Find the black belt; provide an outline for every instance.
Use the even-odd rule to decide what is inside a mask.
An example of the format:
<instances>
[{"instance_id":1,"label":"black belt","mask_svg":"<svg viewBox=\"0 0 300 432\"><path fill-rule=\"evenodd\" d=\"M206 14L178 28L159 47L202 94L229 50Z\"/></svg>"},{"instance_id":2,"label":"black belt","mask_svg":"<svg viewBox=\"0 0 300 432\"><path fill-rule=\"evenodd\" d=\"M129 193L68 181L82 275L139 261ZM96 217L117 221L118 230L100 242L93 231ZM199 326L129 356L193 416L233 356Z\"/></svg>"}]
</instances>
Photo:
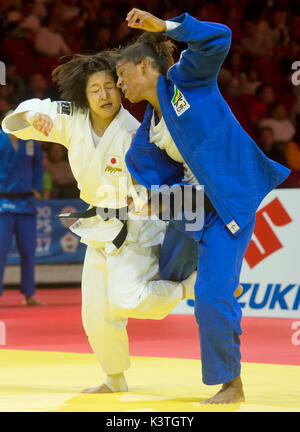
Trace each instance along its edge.
<instances>
[{"instance_id":1,"label":"black belt","mask_svg":"<svg viewBox=\"0 0 300 432\"><path fill-rule=\"evenodd\" d=\"M215 208L211 202L206 194L204 194L204 208L207 212L211 212L215 214L217 214L217 212Z\"/></svg>"},{"instance_id":2,"label":"black belt","mask_svg":"<svg viewBox=\"0 0 300 432\"><path fill-rule=\"evenodd\" d=\"M89 218L98 215L100 215L104 221L111 219L114 217L118 218L123 224L122 228L118 234L112 242L116 248L120 248L126 239L128 233L127 220L127 215L128 207L124 207L120 209L113 209L97 207L91 207L90 209L80 212L67 213L56 215L57 218Z\"/></svg>"},{"instance_id":3,"label":"black belt","mask_svg":"<svg viewBox=\"0 0 300 432\"><path fill-rule=\"evenodd\" d=\"M0 198L8 198L12 199L17 198L24 198L28 197L33 196L33 192L17 193L4 193L0 192Z\"/></svg>"}]
</instances>

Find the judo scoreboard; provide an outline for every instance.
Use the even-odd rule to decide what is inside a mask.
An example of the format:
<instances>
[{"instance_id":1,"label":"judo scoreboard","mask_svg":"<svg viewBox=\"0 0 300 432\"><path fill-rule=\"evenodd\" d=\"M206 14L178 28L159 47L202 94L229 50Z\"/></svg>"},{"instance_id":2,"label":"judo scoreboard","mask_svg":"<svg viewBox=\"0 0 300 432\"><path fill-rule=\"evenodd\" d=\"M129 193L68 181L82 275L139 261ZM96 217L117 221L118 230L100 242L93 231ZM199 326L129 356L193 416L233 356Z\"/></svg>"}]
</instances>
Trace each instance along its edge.
<instances>
[{"instance_id":1,"label":"judo scoreboard","mask_svg":"<svg viewBox=\"0 0 300 432\"><path fill-rule=\"evenodd\" d=\"M78 199L53 199L49 200L36 200L37 216L37 230L36 253L36 264L61 263L83 263L86 246L80 242L80 238L70 231L68 227L77 220L70 218L60 219L56 218L56 214L82 211L88 208L88 204ZM20 258L14 237L8 257L8 265L16 265L20 263Z\"/></svg>"}]
</instances>

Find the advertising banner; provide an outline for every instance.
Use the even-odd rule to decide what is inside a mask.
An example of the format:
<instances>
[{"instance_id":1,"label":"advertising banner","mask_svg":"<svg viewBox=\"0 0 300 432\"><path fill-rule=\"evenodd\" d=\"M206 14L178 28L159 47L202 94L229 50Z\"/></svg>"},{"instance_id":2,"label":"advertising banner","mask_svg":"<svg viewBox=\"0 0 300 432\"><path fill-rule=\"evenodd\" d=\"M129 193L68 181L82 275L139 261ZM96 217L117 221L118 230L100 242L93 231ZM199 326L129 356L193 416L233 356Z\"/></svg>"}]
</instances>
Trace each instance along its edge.
<instances>
[{"instance_id":1,"label":"advertising banner","mask_svg":"<svg viewBox=\"0 0 300 432\"><path fill-rule=\"evenodd\" d=\"M84 258L86 247L83 243L80 243L80 238L71 232L68 227L77 220L69 218L63 219L56 218L56 214L80 211L87 209L88 205L79 199L52 199L50 200L37 200L37 230L36 261L37 264L62 263L82 263ZM8 258L8 264L13 265L19 264L20 260L14 237Z\"/></svg>"},{"instance_id":2,"label":"advertising banner","mask_svg":"<svg viewBox=\"0 0 300 432\"><path fill-rule=\"evenodd\" d=\"M243 286L244 291L239 300L245 316L275 317L300 318L300 189L275 189L262 202L256 214L256 222L254 232L243 262L240 282ZM180 304L173 313L194 313L194 301L187 301Z\"/></svg>"}]
</instances>

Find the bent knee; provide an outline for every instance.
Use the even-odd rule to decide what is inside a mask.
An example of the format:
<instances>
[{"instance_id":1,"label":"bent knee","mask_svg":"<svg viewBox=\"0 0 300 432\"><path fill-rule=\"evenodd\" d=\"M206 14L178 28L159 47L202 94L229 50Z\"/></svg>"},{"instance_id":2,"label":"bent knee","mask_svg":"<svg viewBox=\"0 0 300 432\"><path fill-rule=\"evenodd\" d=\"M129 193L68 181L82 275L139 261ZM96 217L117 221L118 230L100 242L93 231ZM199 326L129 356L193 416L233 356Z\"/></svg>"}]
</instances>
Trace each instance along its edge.
<instances>
[{"instance_id":1,"label":"bent knee","mask_svg":"<svg viewBox=\"0 0 300 432\"><path fill-rule=\"evenodd\" d=\"M122 316L126 315L126 312L133 309L137 308L139 304L141 301L141 297L137 291L133 292L135 293L130 292L126 293L117 293L117 292L109 296L109 305L110 311L114 314Z\"/></svg>"}]
</instances>

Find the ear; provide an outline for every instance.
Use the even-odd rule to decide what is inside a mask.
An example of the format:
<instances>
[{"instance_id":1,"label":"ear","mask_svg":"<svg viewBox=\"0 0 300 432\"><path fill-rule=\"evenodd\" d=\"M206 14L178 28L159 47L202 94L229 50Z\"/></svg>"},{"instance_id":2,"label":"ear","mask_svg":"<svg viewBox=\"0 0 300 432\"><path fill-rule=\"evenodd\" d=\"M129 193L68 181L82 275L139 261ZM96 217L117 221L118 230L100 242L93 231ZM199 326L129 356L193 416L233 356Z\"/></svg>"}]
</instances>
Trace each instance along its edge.
<instances>
[{"instance_id":1,"label":"ear","mask_svg":"<svg viewBox=\"0 0 300 432\"><path fill-rule=\"evenodd\" d=\"M141 64L141 69L143 73L145 73L149 67L150 65L149 57L148 59L147 57L143 59L140 64Z\"/></svg>"}]
</instances>

